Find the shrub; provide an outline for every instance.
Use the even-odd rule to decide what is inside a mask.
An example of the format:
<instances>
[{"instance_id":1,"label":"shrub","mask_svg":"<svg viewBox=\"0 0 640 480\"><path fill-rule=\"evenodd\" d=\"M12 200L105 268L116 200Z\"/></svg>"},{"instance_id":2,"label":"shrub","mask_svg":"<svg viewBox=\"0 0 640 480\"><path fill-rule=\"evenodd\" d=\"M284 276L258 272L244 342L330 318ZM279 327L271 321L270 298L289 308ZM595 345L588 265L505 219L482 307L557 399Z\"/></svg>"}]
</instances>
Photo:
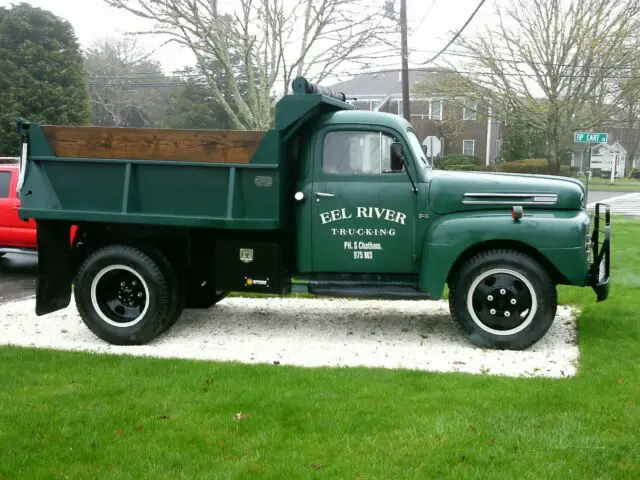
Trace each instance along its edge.
<instances>
[{"instance_id":1,"label":"shrub","mask_svg":"<svg viewBox=\"0 0 640 480\"><path fill-rule=\"evenodd\" d=\"M464 164L458 165L454 164L452 165L448 165L444 168L447 170L466 171L485 171L486 169L482 166L470 164Z\"/></svg>"},{"instance_id":2,"label":"shrub","mask_svg":"<svg viewBox=\"0 0 640 480\"><path fill-rule=\"evenodd\" d=\"M512 173L549 175L553 173L551 168L550 168L546 159L525 159L527 160L522 160L507 162L500 164L497 168L498 171ZM571 176L572 174L571 166L561 166L559 175L564 176Z\"/></svg>"},{"instance_id":3,"label":"shrub","mask_svg":"<svg viewBox=\"0 0 640 480\"><path fill-rule=\"evenodd\" d=\"M444 165L481 165L484 163L479 157L467 155L457 154L446 154L443 161Z\"/></svg>"},{"instance_id":4,"label":"shrub","mask_svg":"<svg viewBox=\"0 0 640 480\"><path fill-rule=\"evenodd\" d=\"M474 156L465 155L459 154L448 154L443 157L438 157L434 158L434 163L436 168L441 169L449 169L449 167L454 165L457 166L465 165L474 166L484 166L484 161L478 157Z\"/></svg>"},{"instance_id":5,"label":"shrub","mask_svg":"<svg viewBox=\"0 0 640 480\"><path fill-rule=\"evenodd\" d=\"M498 171L512 173L547 174L549 171L548 161L544 159L528 159L526 160L522 160L506 162L498 166Z\"/></svg>"}]
</instances>

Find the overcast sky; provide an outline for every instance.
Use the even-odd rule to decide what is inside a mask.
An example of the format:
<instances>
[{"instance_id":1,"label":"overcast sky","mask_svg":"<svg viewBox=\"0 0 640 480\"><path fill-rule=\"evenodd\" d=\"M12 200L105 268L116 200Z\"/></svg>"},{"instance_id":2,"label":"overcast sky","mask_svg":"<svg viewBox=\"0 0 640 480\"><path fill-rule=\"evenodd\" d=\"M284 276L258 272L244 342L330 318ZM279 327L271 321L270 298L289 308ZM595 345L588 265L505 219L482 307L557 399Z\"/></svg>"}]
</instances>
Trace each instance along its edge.
<instances>
[{"instance_id":1,"label":"overcast sky","mask_svg":"<svg viewBox=\"0 0 640 480\"><path fill-rule=\"evenodd\" d=\"M407 0L409 25L410 30L416 29L409 39L409 47L413 52L411 56L412 63L426 60L446 44L451 37L452 31L459 29L476 7L480 0ZM142 31L149 25L141 19L108 6L101 0L23 0L32 5L47 9L69 21L73 26L82 47L87 47L95 41L108 37L119 36L126 32ZM178 70L191 62L190 56L174 47L163 47L154 56L167 71ZM487 0L467 29L467 33L489 22L495 21L494 8L494 0ZM161 41L146 37L138 43L149 50L160 46ZM4 6L19 3L19 0L0 0L0 5ZM234 0L219 0L222 7L235 4ZM386 60L384 67L393 61ZM398 56L398 68L401 60Z\"/></svg>"}]
</instances>

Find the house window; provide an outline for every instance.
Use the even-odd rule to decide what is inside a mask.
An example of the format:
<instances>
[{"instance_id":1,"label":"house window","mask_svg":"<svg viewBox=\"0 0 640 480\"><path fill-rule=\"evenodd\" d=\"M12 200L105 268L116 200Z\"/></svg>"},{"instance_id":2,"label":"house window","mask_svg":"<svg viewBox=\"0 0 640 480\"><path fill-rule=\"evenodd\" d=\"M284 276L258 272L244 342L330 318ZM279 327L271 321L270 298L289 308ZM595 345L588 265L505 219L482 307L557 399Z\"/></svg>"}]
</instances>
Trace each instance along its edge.
<instances>
[{"instance_id":1,"label":"house window","mask_svg":"<svg viewBox=\"0 0 640 480\"><path fill-rule=\"evenodd\" d=\"M466 120L472 120L472 121L477 119L477 103L476 99L471 101L465 101L463 109L463 119Z\"/></svg>"},{"instance_id":2,"label":"house window","mask_svg":"<svg viewBox=\"0 0 640 480\"><path fill-rule=\"evenodd\" d=\"M412 99L410 103L410 116L423 119L443 120L443 100L430 100ZM391 109L392 113L395 113L395 108L397 104L397 115L403 116L403 100L395 100L390 104L392 105Z\"/></svg>"},{"instance_id":3,"label":"house window","mask_svg":"<svg viewBox=\"0 0 640 480\"><path fill-rule=\"evenodd\" d=\"M393 142L393 137L379 132L347 131L334 131L327 134L324 141L324 149L322 163L322 169L326 173L346 175L357 174L378 174L391 172L390 146Z\"/></svg>"},{"instance_id":4,"label":"house window","mask_svg":"<svg viewBox=\"0 0 640 480\"><path fill-rule=\"evenodd\" d=\"M429 105L430 109L429 114L429 118L433 120L442 120L442 100L432 100Z\"/></svg>"},{"instance_id":5,"label":"house window","mask_svg":"<svg viewBox=\"0 0 640 480\"><path fill-rule=\"evenodd\" d=\"M463 155L466 155L473 156L475 151L475 140L463 140Z\"/></svg>"},{"instance_id":6,"label":"house window","mask_svg":"<svg viewBox=\"0 0 640 480\"><path fill-rule=\"evenodd\" d=\"M352 101L352 105L356 107L357 110L373 111L382 103L382 99L370 99L368 100L362 100Z\"/></svg>"}]
</instances>

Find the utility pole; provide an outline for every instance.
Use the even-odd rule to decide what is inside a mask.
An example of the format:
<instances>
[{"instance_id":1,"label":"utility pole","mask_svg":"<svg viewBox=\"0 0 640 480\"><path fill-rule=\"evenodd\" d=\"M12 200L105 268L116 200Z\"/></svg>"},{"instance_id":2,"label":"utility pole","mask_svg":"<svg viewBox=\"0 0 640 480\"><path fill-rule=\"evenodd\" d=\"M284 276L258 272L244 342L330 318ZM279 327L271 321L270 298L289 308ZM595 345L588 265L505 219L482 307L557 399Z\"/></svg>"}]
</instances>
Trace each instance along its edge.
<instances>
[{"instance_id":1,"label":"utility pole","mask_svg":"<svg viewBox=\"0 0 640 480\"><path fill-rule=\"evenodd\" d=\"M402 96L403 108L403 117L410 122L409 86L408 69L408 48L407 15L406 0L400 0L401 46L402 69L401 72Z\"/></svg>"}]
</instances>

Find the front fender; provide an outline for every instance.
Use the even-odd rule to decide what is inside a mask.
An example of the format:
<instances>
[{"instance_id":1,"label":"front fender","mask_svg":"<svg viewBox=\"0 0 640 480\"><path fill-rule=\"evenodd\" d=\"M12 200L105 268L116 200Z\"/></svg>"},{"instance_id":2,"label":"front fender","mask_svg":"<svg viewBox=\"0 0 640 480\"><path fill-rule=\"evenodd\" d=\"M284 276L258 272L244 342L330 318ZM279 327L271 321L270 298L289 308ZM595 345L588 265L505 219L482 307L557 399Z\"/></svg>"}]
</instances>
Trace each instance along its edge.
<instances>
[{"instance_id":1,"label":"front fender","mask_svg":"<svg viewBox=\"0 0 640 480\"><path fill-rule=\"evenodd\" d=\"M423 242L419 278L419 290L429 292L433 299L441 298L449 273L456 260L468 250L485 242L489 249L492 242L523 244L537 251L544 257L573 285L586 285L588 269L588 254L585 248L589 226L589 217L585 211L549 211L539 210L532 213L527 213L519 220L513 220L510 213L479 212L444 215L436 218L428 228Z\"/></svg>"}]
</instances>

